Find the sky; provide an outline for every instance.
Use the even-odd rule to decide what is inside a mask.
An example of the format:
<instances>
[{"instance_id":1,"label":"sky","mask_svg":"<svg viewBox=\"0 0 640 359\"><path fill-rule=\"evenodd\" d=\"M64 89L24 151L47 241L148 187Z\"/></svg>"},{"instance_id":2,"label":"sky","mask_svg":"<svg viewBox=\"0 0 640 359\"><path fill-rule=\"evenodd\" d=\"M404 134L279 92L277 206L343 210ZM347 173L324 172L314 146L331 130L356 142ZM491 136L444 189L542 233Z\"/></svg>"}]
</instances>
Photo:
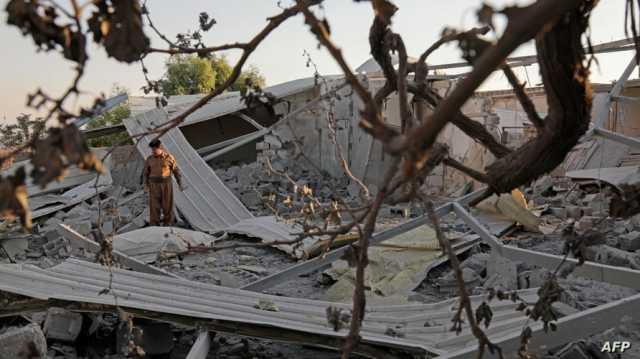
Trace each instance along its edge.
<instances>
[{"instance_id":1,"label":"sky","mask_svg":"<svg viewBox=\"0 0 640 359\"><path fill-rule=\"evenodd\" d=\"M25 106L27 95L39 88L52 95L60 95L68 86L73 77L73 63L64 60L60 54L52 52L37 52L31 39L23 36L16 27L6 25L6 15L3 10L0 18L0 40L5 50L0 59L0 122L12 122L20 113L34 113ZM279 13L278 0L182 0L178 1L160 0L149 0L148 4L154 24L172 38L178 33L197 29L199 12L206 11L218 21L204 37L204 42L210 46L239 41L249 41L266 23L266 18ZM248 63L257 66L271 85L313 75L313 68L306 67L305 50L310 53L321 74L338 74L340 69L325 50L318 48L318 43L305 25L302 16L289 20L273 32L251 56ZM477 25L474 11L482 5L482 0L394 0L399 9L394 18L393 30L403 36L409 55L417 56L438 39L443 27L467 29ZM341 48L350 67L354 69L369 58L368 32L373 14L369 3L350 0L326 0L323 8L316 13L328 17L335 43ZM114 85L125 87L134 95L142 95L141 87L146 84L139 64L124 64L107 57L103 49L91 43L88 48L90 58L85 75L80 84L82 95L70 105L85 105L101 94L109 94ZM601 0L592 15L591 36L593 44L625 38L624 23L625 0ZM592 70L592 82L610 82L619 76L632 56L629 52L599 55L599 67ZM456 45L447 45L430 56L428 63L439 64L460 61L460 53ZM145 60L151 78L158 79L163 75L166 55L152 54ZM536 65L516 70L523 80L528 76L533 84L539 82ZM482 88L506 88L507 84L497 72L484 84ZM492 0L486 2L498 8L514 4L524 5L533 1ZM146 30L154 47L167 47L147 26ZM533 44L526 44L517 50L514 55L534 54ZM239 57L239 51L230 51L225 54L232 63ZM9 0L0 0L3 9ZM288 5L293 1L281 0L283 5Z\"/></svg>"}]
</instances>

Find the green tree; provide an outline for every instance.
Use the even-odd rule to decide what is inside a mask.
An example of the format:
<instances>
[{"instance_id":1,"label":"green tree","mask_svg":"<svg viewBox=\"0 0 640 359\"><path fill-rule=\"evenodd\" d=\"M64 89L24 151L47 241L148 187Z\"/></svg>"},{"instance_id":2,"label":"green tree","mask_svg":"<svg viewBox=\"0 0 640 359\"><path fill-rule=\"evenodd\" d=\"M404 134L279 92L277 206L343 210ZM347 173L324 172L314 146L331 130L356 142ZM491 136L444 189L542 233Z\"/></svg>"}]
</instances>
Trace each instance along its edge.
<instances>
[{"instance_id":1,"label":"green tree","mask_svg":"<svg viewBox=\"0 0 640 359\"><path fill-rule=\"evenodd\" d=\"M215 82L216 72L213 68L210 60L196 56L178 55L170 57L166 64L166 71L165 78L161 80L160 85L162 94L167 97L175 95L188 95L208 92L215 87Z\"/></svg>"},{"instance_id":2,"label":"green tree","mask_svg":"<svg viewBox=\"0 0 640 359\"><path fill-rule=\"evenodd\" d=\"M93 129L116 125L121 124L123 120L129 117L131 112L127 103L114 108L101 116L93 120L87 124L87 129ZM130 144L134 144L126 132L122 132L87 140L90 147L106 147Z\"/></svg>"},{"instance_id":3,"label":"green tree","mask_svg":"<svg viewBox=\"0 0 640 359\"><path fill-rule=\"evenodd\" d=\"M266 84L266 80L257 67L251 64L247 70L243 71L237 80L232 86L232 89L236 91L242 91L249 87L256 87L263 88Z\"/></svg>"},{"instance_id":4,"label":"green tree","mask_svg":"<svg viewBox=\"0 0 640 359\"><path fill-rule=\"evenodd\" d=\"M195 55L177 55L171 57L166 63L166 72L163 79L159 83L161 93L165 96L197 94L209 92L216 87L222 85L231 76L233 69L227 60L225 56L212 56L208 58L202 58ZM247 70L243 71L236 81L230 88L233 91L240 91L246 89L247 85L263 87L266 83L264 76L260 72L258 68L254 66L250 66Z\"/></svg>"},{"instance_id":5,"label":"green tree","mask_svg":"<svg viewBox=\"0 0 640 359\"><path fill-rule=\"evenodd\" d=\"M111 126L122 124L123 120L131 116L131 112L128 103L124 103L112 109L106 113L91 121L86 125L87 129L94 129ZM106 147L133 144L133 142L130 137L126 132L122 132L88 140L87 143L92 147ZM116 84L115 84L111 91L111 96L115 96L122 93L130 93L127 89Z\"/></svg>"},{"instance_id":6,"label":"green tree","mask_svg":"<svg viewBox=\"0 0 640 359\"><path fill-rule=\"evenodd\" d=\"M39 136L43 135L45 124L44 120L40 118L31 119L31 115L26 114L22 114L16 118L16 123L12 124L0 124L0 145L4 148L15 148L33 139L34 136Z\"/></svg>"}]
</instances>

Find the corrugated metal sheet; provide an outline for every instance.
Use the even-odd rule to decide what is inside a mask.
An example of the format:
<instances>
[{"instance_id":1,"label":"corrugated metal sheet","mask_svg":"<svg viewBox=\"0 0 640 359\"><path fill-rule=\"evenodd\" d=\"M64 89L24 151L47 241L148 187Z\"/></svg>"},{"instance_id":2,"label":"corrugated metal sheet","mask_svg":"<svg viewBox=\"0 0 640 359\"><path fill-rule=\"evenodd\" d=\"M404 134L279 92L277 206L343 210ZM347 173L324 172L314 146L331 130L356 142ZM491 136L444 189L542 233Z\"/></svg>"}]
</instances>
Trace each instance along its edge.
<instances>
[{"instance_id":1,"label":"corrugated metal sheet","mask_svg":"<svg viewBox=\"0 0 640 359\"><path fill-rule=\"evenodd\" d=\"M287 241L293 239L292 233L298 230L271 217L254 217L240 201L224 184L187 141L179 129L173 128L162 137L163 144L172 155L174 155L183 174L183 179L187 188L181 193L174 181L174 195L176 205L194 229L213 234L224 230L235 233L239 233L262 239L266 243L277 241ZM162 109L156 109L137 116L124 122L130 135L140 134L169 121L168 114ZM138 149L144 157L150 155L150 149L147 143L156 135L148 135L141 139L137 145ZM303 250L282 244L280 248L298 257L302 256Z\"/></svg>"},{"instance_id":2,"label":"corrugated metal sheet","mask_svg":"<svg viewBox=\"0 0 640 359\"><path fill-rule=\"evenodd\" d=\"M31 196L54 192L74 187L87 182L95 178L96 173L91 171L82 170L72 165L67 171L65 177L60 181L52 181L43 188L38 185L33 183L33 179L28 175L26 181L28 195ZM30 160L26 160L15 163L3 172L2 170L2 175L4 176L12 174L20 167L24 167L27 174L33 170ZM106 153L106 149L92 149L92 152L100 159L102 159Z\"/></svg>"},{"instance_id":3,"label":"corrugated metal sheet","mask_svg":"<svg viewBox=\"0 0 640 359\"><path fill-rule=\"evenodd\" d=\"M131 308L203 320L223 332L245 333L244 329L251 329L251 336L266 336L268 332L256 329L269 327L279 329L268 331L269 339L313 343L318 343L317 338L344 338L349 328L334 331L327 322L326 309L330 306L349 309L350 305L312 300L268 295L236 289L113 268L111 270L96 264L71 259L61 265L45 270L27 265L0 265L0 290L43 300L55 299L72 302L99 304L110 306L118 305L124 308ZM371 306L367 308L362 334L364 343L442 354L467 347L477 346L477 342L468 328L464 328L460 336L450 331L451 320L458 303L456 298L439 303L424 304ZM519 331L527 319L522 313L515 310L517 304L510 301L492 302L493 320L487 332L490 338L498 337L514 331ZM520 296L530 304L537 300L536 290L520 291ZM278 311L258 309L261 300L274 305ZM483 300L483 296L472 297L472 306L477 307ZM107 294L98 294L109 287L113 290ZM330 342L336 347L340 345L339 341Z\"/></svg>"},{"instance_id":4,"label":"corrugated metal sheet","mask_svg":"<svg viewBox=\"0 0 640 359\"><path fill-rule=\"evenodd\" d=\"M36 210L32 205L32 218L35 219L70 207L92 198L97 195L106 191L112 186L112 179L109 170L105 166L105 173L100 175L98 181L96 182L95 178L63 193L64 194L58 196L59 200L56 202L49 202L49 204L61 203L54 205L47 205L46 201L40 202L36 199L35 203L40 207ZM44 205L40 206L42 203L44 202Z\"/></svg>"}]
</instances>

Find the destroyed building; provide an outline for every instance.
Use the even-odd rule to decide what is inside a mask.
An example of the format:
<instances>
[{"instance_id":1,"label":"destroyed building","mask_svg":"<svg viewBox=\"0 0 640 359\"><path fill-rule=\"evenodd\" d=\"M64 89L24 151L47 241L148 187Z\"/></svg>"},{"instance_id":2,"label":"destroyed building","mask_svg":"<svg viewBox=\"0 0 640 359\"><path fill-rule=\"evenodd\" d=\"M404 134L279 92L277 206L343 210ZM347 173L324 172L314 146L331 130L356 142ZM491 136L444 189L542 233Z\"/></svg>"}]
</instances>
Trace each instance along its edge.
<instances>
[{"instance_id":1,"label":"destroyed building","mask_svg":"<svg viewBox=\"0 0 640 359\"><path fill-rule=\"evenodd\" d=\"M249 106L239 93L226 93L213 99L163 136L163 143L180 164L188 189L176 193L177 227L148 227L147 198L141 187L141 172L151 135L145 136L135 145L93 151L105 161L107 172L99 176L73 167L63 180L42 188L29 183L28 192L36 228L34 234L22 234L12 222L2 222L0 281L0 298L3 302L0 336L1 359L19 357L26 349L43 358L122 358L134 348L152 356L197 359L213 354L219 358L333 357L346 334L355 275L346 253L357 232L339 237L336 248L324 254L327 238L309 238L299 244L288 244L301 229L291 218L304 209L304 200L296 197L294 187L308 187L324 205L337 196L358 204L363 189L343 174L342 160L373 194L393 158L358 126L360 102L341 76L300 79L263 89L277 100L273 108L260 103ZM635 66L634 58L616 83L595 86L591 131L553 173L509 195L493 196L473 207L467 205L483 192L478 183L441 164L423 184L426 190L441 197L436 213L462 264L464 285L471 291L474 309L486 302L489 289L516 293L518 300L492 300L492 321L485 333L511 358L518 351L523 327L528 325L534 334L528 348L547 358L609 358L599 350L603 341L615 339L634 341L640 337L640 293L640 216L618 221L609 216L611 198L638 179L640 81L627 80ZM476 358L477 341L466 323L459 334L451 330L451 318L459 306L455 276L422 209L407 202L383 207L371 244L367 274L367 310L358 357ZM480 123L507 147L517 147L527 139L531 128L512 90L477 92L462 110L470 118ZM564 290L552 306L557 328L553 334L546 334L542 322L531 323L518 307L533 308L543 293L539 290L564 260L564 247L572 235L597 237L582 253L586 262L557 280ZM89 138L126 130L131 136L165 123L202 97L197 95L170 97L167 106L158 109L154 98L130 97L131 116L123 125L84 131ZM450 147L450 155L471 168L483 169L494 158L450 123L438 139ZM381 87L385 81L374 61L368 61L356 70L370 90ZM399 128L398 101L395 93L385 101L385 122ZM429 82L444 94L456 85L457 75L436 75ZM95 262L105 242L103 236L108 236L116 266L106 267ZM543 87L526 88L540 114L547 112ZM627 42L600 47L605 50L630 50ZM565 260L575 265L582 259L572 255ZM17 162L4 171L9 173L25 162Z\"/></svg>"}]
</instances>

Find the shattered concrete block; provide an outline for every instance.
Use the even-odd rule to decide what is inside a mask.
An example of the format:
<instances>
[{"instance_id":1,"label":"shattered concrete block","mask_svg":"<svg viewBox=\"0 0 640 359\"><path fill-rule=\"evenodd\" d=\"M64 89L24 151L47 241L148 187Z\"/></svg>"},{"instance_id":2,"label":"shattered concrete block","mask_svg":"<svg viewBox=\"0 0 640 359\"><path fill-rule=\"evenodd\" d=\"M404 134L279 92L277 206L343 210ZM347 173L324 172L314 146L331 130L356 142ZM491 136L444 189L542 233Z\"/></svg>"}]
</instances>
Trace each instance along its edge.
<instances>
[{"instance_id":1,"label":"shattered concrete block","mask_svg":"<svg viewBox=\"0 0 640 359\"><path fill-rule=\"evenodd\" d=\"M582 232L593 229L595 225L600 219L599 217L593 216L583 216L576 224L576 229L577 229Z\"/></svg>"},{"instance_id":2,"label":"shattered concrete block","mask_svg":"<svg viewBox=\"0 0 640 359\"><path fill-rule=\"evenodd\" d=\"M619 241L618 241L620 248L629 251L634 251L640 249L640 231L635 231L619 236Z\"/></svg>"},{"instance_id":3,"label":"shattered concrete block","mask_svg":"<svg viewBox=\"0 0 640 359\"><path fill-rule=\"evenodd\" d=\"M437 281L437 285L439 292L443 293L454 294L458 293L459 288L458 287L457 280L453 271L451 271ZM474 271L470 268L462 268L462 277L464 282L467 289L471 289L477 286L481 283L479 275Z\"/></svg>"},{"instance_id":4,"label":"shattered concrete block","mask_svg":"<svg viewBox=\"0 0 640 359\"><path fill-rule=\"evenodd\" d=\"M259 142L257 143L256 144L256 150L261 151L269 149L269 144L264 142Z\"/></svg>"},{"instance_id":5,"label":"shattered concrete block","mask_svg":"<svg viewBox=\"0 0 640 359\"><path fill-rule=\"evenodd\" d=\"M240 265L236 268L260 275L268 275L269 271L263 267L246 265Z\"/></svg>"},{"instance_id":6,"label":"shattered concrete block","mask_svg":"<svg viewBox=\"0 0 640 359\"><path fill-rule=\"evenodd\" d=\"M258 262L256 257L248 255L240 255L238 256L239 264L244 265L253 265L258 263L256 262Z\"/></svg>"},{"instance_id":7,"label":"shattered concrete block","mask_svg":"<svg viewBox=\"0 0 640 359\"><path fill-rule=\"evenodd\" d=\"M47 358L47 346L46 339L40 327L36 324L30 324L23 327L12 327L0 334L0 359L33 358Z\"/></svg>"},{"instance_id":8,"label":"shattered concrete block","mask_svg":"<svg viewBox=\"0 0 640 359\"><path fill-rule=\"evenodd\" d=\"M48 339L52 339L69 342L73 342L77 339L82 327L83 318L81 314L68 311L61 308L51 308L47 311L47 315L43 327L43 331Z\"/></svg>"},{"instance_id":9,"label":"shattered concrete block","mask_svg":"<svg viewBox=\"0 0 640 359\"><path fill-rule=\"evenodd\" d=\"M245 206L250 207L256 207L262 204L262 199L259 193L255 191L247 191L249 192L244 192L241 196L241 201Z\"/></svg>"},{"instance_id":10,"label":"shattered concrete block","mask_svg":"<svg viewBox=\"0 0 640 359\"><path fill-rule=\"evenodd\" d=\"M265 135L264 138L264 142L268 143L271 148L279 149L282 148L282 144L280 140L275 136L273 135Z\"/></svg>"},{"instance_id":11,"label":"shattered concrete block","mask_svg":"<svg viewBox=\"0 0 640 359\"><path fill-rule=\"evenodd\" d=\"M47 220L44 224L44 227L49 228L55 228L61 223L63 223L62 220L56 217L51 217L51 218ZM57 212L60 213L62 212Z\"/></svg>"},{"instance_id":12,"label":"shattered concrete block","mask_svg":"<svg viewBox=\"0 0 640 359\"><path fill-rule=\"evenodd\" d=\"M548 175L541 178L536 181L534 187L534 191L539 194L544 193L548 191L553 188L553 179L549 176Z\"/></svg>"},{"instance_id":13,"label":"shattered concrete block","mask_svg":"<svg viewBox=\"0 0 640 359\"><path fill-rule=\"evenodd\" d=\"M567 208L563 207L551 207L550 210L551 214L557 217L562 218L567 218L568 213Z\"/></svg>"},{"instance_id":14,"label":"shattered concrete block","mask_svg":"<svg viewBox=\"0 0 640 359\"><path fill-rule=\"evenodd\" d=\"M43 249L44 253L48 256L53 256L58 255L59 252L61 248L65 248L67 243L65 239L61 237L59 237L56 239L48 242L44 244Z\"/></svg>"},{"instance_id":15,"label":"shattered concrete block","mask_svg":"<svg viewBox=\"0 0 640 359\"><path fill-rule=\"evenodd\" d=\"M53 241L57 239L61 238L61 236L57 229L53 229L47 231L44 236L47 240L48 241Z\"/></svg>"},{"instance_id":16,"label":"shattered concrete block","mask_svg":"<svg viewBox=\"0 0 640 359\"><path fill-rule=\"evenodd\" d=\"M582 213L583 211L581 207L575 206L566 206L566 215L568 218L572 218L577 220L581 218L583 214Z\"/></svg>"},{"instance_id":17,"label":"shattered concrete block","mask_svg":"<svg viewBox=\"0 0 640 359\"><path fill-rule=\"evenodd\" d=\"M476 273L480 275L486 270L490 255L486 253L479 253L473 255L465 260L461 264L461 268L470 268Z\"/></svg>"},{"instance_id":18,"label":"shattered concrete block","mask_svg":"<svg viewBox=\"0 0 640 359\"><path fill-rule=\"evenodd\" d=\"M640 269L640 259L638 254L633 253L623 250L606 245L599 245L597 246L591 246L586 248L585 256L588 260L604 264L615 266L628 267L634 269Z\"/></svg>"},{"instance_id":19,"label":"shattered concrete block","mask_svg":"<svg viewBox=\"0 0 640 359\"><path fill-rule=\"evenodd\" d=\"M485 284L485 288L490 288L506 290L513 290L517 289L518 282L517 271L517 265L512 261L502 256L495 252L492 252L487 265L487 277L489 278Z\"/></svg>"}]
</instances>

